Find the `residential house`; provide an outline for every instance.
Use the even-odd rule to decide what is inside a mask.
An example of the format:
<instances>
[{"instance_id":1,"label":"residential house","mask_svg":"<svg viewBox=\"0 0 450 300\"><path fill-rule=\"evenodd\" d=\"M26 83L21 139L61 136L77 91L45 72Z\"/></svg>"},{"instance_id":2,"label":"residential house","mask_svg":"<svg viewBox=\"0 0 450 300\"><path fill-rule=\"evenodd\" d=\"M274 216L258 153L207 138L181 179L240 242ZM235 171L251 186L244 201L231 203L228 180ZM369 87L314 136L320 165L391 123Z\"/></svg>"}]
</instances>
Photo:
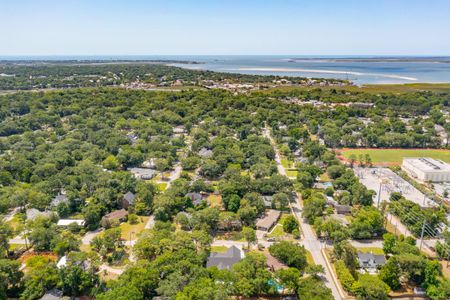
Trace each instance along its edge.
<instances>
[{"instance_id":1,"label":"residential house","mask_svg":"<svg viewBox=\"0 0 450 300\"><path fill-rule=\"evenodd\" d=\"M265 207L268 208L272 208L273 196L265 195L264 195L262 197L264 204Z\"/></svg>"},{"instance_id":2,"label":"residential house","mask_svg":"<svg viewBox=\"0 0 450 300\"><path fill-rule=\"evenodd\" d=\"M281 214L280 211L270 209L264 217L257 220L256 224L256 228L259 230L268 231L274 226L280 217Z\"/></svg>"},{"instance_id":3,"label":"residential house","mask_svg":"<svg viewBox=\"0 0 450 300\"><path fill-rule=\"evenodd\" d=\"M194 205L194 206L198 206L199 205L206 199L208 195L204 193L192 192L188 193L187 192L186 196L189 197Z\"/></svg>"},{"instance_id":4,"label":"residential house","mask_svg":"<svg viewBox=\"0 0 450 300\"><path fill-rule=\"evenodd\" d=\"M109 227L114 223L119 223L125 221L126 221L128 213L125 209L121 209L112 212L104 216L101 221L101 225L104 227Z\"/></svg>"},{"instance_id":5,"label":"residential house","mask_svg":"<svg viewBox=\"0 0 450 300\"><path fill-rule=\"evenodd\" d=\"M225 253L211 252L209 257L207 261L207 267L216 267L220 270L227 269L231 269L233 265L237 263L243 259L244 255L243 251L235 246L231 246Z\"/></svg>"},{"instance_id":6,"label":"residential house","mask_svg":"<svg viewBox=\"0 0 450 300\"><path fill-rule=\"evenodd\" d=\"M122 208L126 209L130 206L134 204L136 196L131 192L127 192L122 198L121 200L121 204Z\"/></svg>"},{"instance_id":7,"label":"residential house","mask_svg":"<svg viewBox=\"0 0 450 300\"><path fill-rule=\"evenodd\" d=\"M145 168L129 168L128 171L129 171L136 177L134 178L145 180L150 180L157 175L158 172L154 170Z\"/></svg>"},{"instance_id":8,"label":"residential house","mask_svg":"<svg viewBox=\"0 0 450 300\"><path fill-rule=\"evenodd\" d=\"M64 194L60 194L53 198L50 204L51 207L57 207L59 204L64 203L68 203L69 201L68 197Z\"/></svg>"},{"instance_id":9,"label":"residential house","mask_svg":"<svg viewBox=\"0 0 450 300\"><path fill-rule=\"evenodd\" d=\"M148 160L147 160L142 163L142 167L145 168L151 169L155 169L156 165L155 164L155 160L156 159L152 158Z\"/></svg>"},{"instance_id":10,"label":"residential house","mask_svg":"<svg viewBox=\"0 0 450 300\"><path fill-rule=\"evenodd\" d=\"M333 197L329 196L327 196L327 204L335 209L336 213L339 214L350 214L352 210L352 207L349 205L342 205L337 202Z\"/></svg>"},{"instance_id":11,"label":"residential house","mask_svg":"<svg viewBox=\"0 0 450 300\"><path fill-rule=\"evenodd\" d=\"M213 155L213 151L206 148L202 148L198 153L200 157L207 159L205 158L211 158Z\"/></svg>"},{"instance_id":12,"label":"residential house","mask_svg":"<svg viewBox=\"0 0 450 300\"><path fill-rule=\"evenodd\" d=\"M59 300L63 298L63 293L61 290L55 289L54 289L47 291L44 295L44 296L39 299L41 300Z\"/></svg>"},{"instance_id":13,"label":"residential house","mask_svg":"<svg viewBox=\"0 0 450 300\"><path fill-rule=\"evenodd\" d=\"M46 211L42 212L34 208L29 208L31 209L27 209L26 212L27 220L34 220L38 217L49 217L53 214L52 213L51 211Z\"/></svg>"},{"instance_id":14,"label":"residential house","mask_svg":"<svg viewBox=\"0 0 450 300\"><path fill-rule=\"evenodd\" d=\"M281 262L276 258L271 255L270 253L266 252L264 252L265 257L266 255L267 261L267 265L270 271L273 272L274 272L281 269L287 269L288 267L288 266Z\"/></svg>"},{"instance_id":15,"label":"residential house","mask_svg":"<svg viewBox=\"0 0 450 300\"><path fill-rule=\"evenodd\" d=\"M378 269L382 266L386 264L386 260L384 255L376 255L372 253L365 253L358 251L357 256L358 254L358 258L360 269L368 273L372 274L377 273Z\"/></svg>"}]
</instances>

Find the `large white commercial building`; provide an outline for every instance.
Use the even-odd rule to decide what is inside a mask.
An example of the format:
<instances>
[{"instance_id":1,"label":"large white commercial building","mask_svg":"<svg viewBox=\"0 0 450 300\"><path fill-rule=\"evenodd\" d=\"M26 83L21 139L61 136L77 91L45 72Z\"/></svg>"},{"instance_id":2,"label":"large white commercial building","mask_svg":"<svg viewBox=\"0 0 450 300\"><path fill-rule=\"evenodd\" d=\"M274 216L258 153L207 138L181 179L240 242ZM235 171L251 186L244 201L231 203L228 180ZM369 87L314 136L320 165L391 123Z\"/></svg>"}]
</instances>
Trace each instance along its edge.
<instances>
[{"instance_id":1,"label":"large white commercial building","mask_svg":"<svg viewBox=\"0 0 450 300\"><path fill-rule=\"evenodd\" d=\"M412 177L422 182L450 182L450 165L439 160L434 159L430 158L403 158L402 169L406 172Z\"/></svg>"}]
</instances>

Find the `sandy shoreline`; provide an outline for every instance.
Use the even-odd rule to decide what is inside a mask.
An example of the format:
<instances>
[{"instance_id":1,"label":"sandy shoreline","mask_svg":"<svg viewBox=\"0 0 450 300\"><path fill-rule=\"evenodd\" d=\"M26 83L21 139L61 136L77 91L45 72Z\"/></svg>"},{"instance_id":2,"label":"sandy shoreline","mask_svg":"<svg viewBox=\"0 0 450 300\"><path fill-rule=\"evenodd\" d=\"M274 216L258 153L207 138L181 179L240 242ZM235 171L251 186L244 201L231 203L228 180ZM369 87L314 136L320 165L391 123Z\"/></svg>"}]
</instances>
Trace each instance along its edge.
<instances>
[{"instance_id":1,"label":"sandy shoreline","mask_svg":"<svg viewBox=\"0 0 450 300\"><path fill-rule=\"evenodd\" d=\"M241 67L243 68L230 69L236 71L249 71L272 72L305 72L309 73L330 74L348 75L361 76L375 76L388 78L408 80L411 81L417 81L417 78L397 75L386 74L370 73L366 73L350 71L325 70L313 69L291 68L269 68L247 67Z\"/></svg>"}]
</instances>

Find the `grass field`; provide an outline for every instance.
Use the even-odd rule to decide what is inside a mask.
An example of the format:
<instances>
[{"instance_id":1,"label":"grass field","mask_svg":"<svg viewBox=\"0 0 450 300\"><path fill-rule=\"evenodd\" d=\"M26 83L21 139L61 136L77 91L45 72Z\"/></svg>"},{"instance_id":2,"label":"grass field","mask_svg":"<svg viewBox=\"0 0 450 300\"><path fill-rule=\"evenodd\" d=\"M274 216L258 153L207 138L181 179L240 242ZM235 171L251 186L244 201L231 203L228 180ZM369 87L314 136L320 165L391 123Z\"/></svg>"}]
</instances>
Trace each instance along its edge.
<instances>
[{"instance_id":1,"label":"grass field","mask_svg":"<svg viewBox=\"0 0 450 300\"><path fill-rule=\"evenodd\" d=\"M373 253L375 255L384 255L383 249L374 247L360 247L355 249L357 249L357 251L360 251L364 253Z\"/></svg>"},{"instance_id":2,"label":"grass field","mask_svg":"<svg viewBox=\"0 0 450 300\"><path fill-rule=\"evenodd\" d=\"M166 190L168 184L164 182L160 182L155 184L157 185L159 191L161 192L165 191L165 188Z\"/></svg>"},{"instance_id":3,"label":"grass field","mask_svg":"<svg viewBox=\"0 0 450 300\"><path fill-rule=\"evenodd\" d=\"M279 223L275 225L275 226L272 230L268 235L268 237L275 238L280 238L284 236L285 234L284 229L283 231L283 226Z\"/></svg>"},{"instance_id":4,"label":"grass field","mask_svg":"<svg viewBox=\"0 0 450 300\"><path fill-rule=\"evenodd\" d=\"M208 196L207 200L210 204L211 207L216 207L220 209L222 208L222 199L220 195L216 195L212 194Z\"/></svg>"},{"instance_id":5,"label":"grass field","mask_svg":"<svg viewBox=\"0 0 450 300\"><path fill-rule=\"evenodd\" d=\"M293 168L294 166L294 162L284 158L281 159L281 164L282 164L284 168Z\"/></svg>"},{"instance_id":6,"label":"grass field","mask_svg":"<svg viewBox=\"0 0 450 300\"><path fill-rule=\"evenodd\" d=\"M136 239L138 234L142 231L144 230L145 225L150 217L140 217L142 216L138 217L140 222L138 224L134 224L132 225L127 222L120 224L121 234L121 238L125 240L129 240L130 238L130 233L133 233L131 237L132 239Z\"/></svg>"},{"instance_id":7,"label":"grass field","mask_svg":"<svg viewBox=\"0 0 450 300\"><path fill-rule=\"evenodd\" d=\"M358 86L347 86L339 87L333 86L325 87L321 87L322 90L329 90L333 89L338 90L344 90L350 92L364 92L376 94L381 93L411 93L421 91L428 91L440 93L445 93L450 92L450 83L441 83L437 84L425 83L413 83L411 84L373 84ZM287 92L295 90L308 90L317 89L317 87L305 87L287 86L279 87L263 91L263 93L270 93L276 90L280 91Z\"/></svg>"},{"instance_id":8,"label":"grass field","mask_svg":"<svg viewBox=\"0 0 450 300\"><path fill-rule=\"evenodd\" d=\"M298 172L294 169L288 169L290 170L286 170L286 175L289 177L297 177Z\"/></svg>"},{"instance_id":9,"label":"grass field","mask_svg":"<svg viewBox=\"0 0 450 300\"><path fill-rule=\"evenodd\" d=\"M364 155L369 154L371 158L373 163L387 163L400 164L405 157L429 157L441 160L450 163L450 150L432 149L344 149L339 151L347 160L352 154L356 154L357 159L360 154Z\"/></svg>"},{"instance_id":10,"label":"grass field","mask_svg":"<svg viewBox=\"0 0 450 300\"><path fill-rule=\"evenodd\" d=\"M308 265L315 265L314 260L311 253L307 250L305 250L306 252L306 256Z\"/></svg>"},{"instance_id":11,"label":"grass field","mask_svg":"<svg viewBox=\"0 0 450 300\"><path fill-rule=\"evenodd\" d=\"M220 253L226 253L224 252L228 251L228 247L224 246L211 246L211 252Z\"/></svg>"}]
</instances>

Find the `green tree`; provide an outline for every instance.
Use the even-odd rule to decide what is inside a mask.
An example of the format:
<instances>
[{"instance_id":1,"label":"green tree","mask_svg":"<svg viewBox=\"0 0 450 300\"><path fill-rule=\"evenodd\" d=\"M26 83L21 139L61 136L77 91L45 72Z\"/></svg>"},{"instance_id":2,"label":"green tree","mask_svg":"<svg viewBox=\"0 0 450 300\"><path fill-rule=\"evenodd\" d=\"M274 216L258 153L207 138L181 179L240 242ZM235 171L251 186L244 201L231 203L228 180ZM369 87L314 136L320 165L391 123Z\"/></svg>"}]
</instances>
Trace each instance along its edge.
<instances>
[{"instance_id":1,"label":"green tree","mask_svg":"<svg viewBox=\"0 0 450 300\"><path fill-rule=\"evenodd\" d=\"M308 277L300 279L298 291L298 299L319 300L333 300L334 298L330 289L326 287L323 281L314 277Z\"/></svg>"},{"instance_id":2,"label":"green tree","mask_svg":"<svg viewBox=\"0 0 450 300\"><path fill-rule=\"evenodd\" d=\"M90 294L91 289L93 289L98 282L98 276L89 273L84 271L80 266L71 264L65 267L64 267L59 270L59 277L61 288L65 295L69 295L73 297L83 295Z\"/></svg>"},{"instance_id":3,"label":"green tree","mask_svg":"<svg viewBox=\"0 0 450 300\"><path fill-rule=\"evenodd\" d=\"M102 163L103 167L109 170L117 170L117 169L120 165L120 163L114 155L110 155L106 157L106 158Z\"/></svg>"},{"instance_id":4,"label":"green tree","mask_svg":"<svg viewBox=\"0 0 450 300\"><path fill-rule=\"evenodd\" d=\"M295 229L298 229L298 222L296 218L292 215L287 215L283 220L283 230L288 233L292 233Z\"/></svg>"},{"instance_id":5,"label":"green tree","mask_svg":"<svg viewBox=\"0 0 450 300\"><path fill-rule=\"evenodd\" d=\"M358 281L360 287L360 291L358 293L357 298L359 299L376 300L380 300L389 299L388 294L390 291L390 287L376 276L371 275L367 274L360 274Z\"/></svg>"},{"instance_id":6,"label":"green tree","mask_svg":"<svg viewBox=\"0 0 450 300\"><path fill-rule=\"evenodd\" d=\"M247 242L247 249L250 249L250 246L251 244L256 242L257 240L256 234L255 230L249 227L243 227L242 232L242 234Z\"/></svg>"},{"instance_id":7,"label":"green tree","mask_svg":"<svg viewBox=\"0 0 450 300\"><path fill-rule=\"evenodd\" d=\"M278 243L273 244L269 247L269 251L271 255L272 255L290 267L294 267L301 271L303 271L307 265L306 255L306 251L304 247L297 244L291 242L283 241Z\"/></svg>"},{"instance_id":8,"label":"green tree","mask_svg":"<svg viewBox=\"0 0 450 300\"><path fill-rule=\"evenodd\" d=\"M13 297L17 296L16 294L19 290L21 282L23 275L22 271L20 271L20 263L19 261L4 259L0 258L0 299L7 299L8 296Z\"/></svg>"},{"instance_id":9,"label":"green tree","mask_svg":"<svg viewBox=\"0 0 450 300\"><path fill-rule=\"evenodd\" d=\"M25 288L21 295L21 299L31 300L34 299L38 299L43 296L46 291L56 287L58 280L58 272L55 263L45 257L41 257L37 256L27 261L28 271L24 279L24 284Z\"/></svg>"},{"instance_id":10,"label":"green tree","mask_svg":"<svg viewBox=\"0 0 450 300\"><path fill-rule=\"evenodd\" d=\"M381 267L379 274L379 278L385 282L391 289L396 290L400 287L400 282L399 278L400 270L394 256L393 257L389 259L385 265Z\"/></svg>"},{"instance_id":11,"label":"green tree","mask_svg":"<svg viewBox=\"0 0 450 300\"><path fill-rule=\"evenodd\" d=\"M13 231L11 227L7 223L2 220L4 219L0 219L0 258L5 257L6 257L8 249L9 249L9 240L12 236L13 235Z\"/></svg>"},{"instance_id":12,"label":"green tree","mask_svg":"<svg viewBox=\"0 0 450 300\"><path fill-rule=\"evenodd\" d=\"M296 293L297 290L299 286L299 279L301 276L301 274L299 270L295 268L289 268L287 269L280 269L275 272L275 276L279 281L282 286L292 292Z\"/></svg>"}]
</instances>

